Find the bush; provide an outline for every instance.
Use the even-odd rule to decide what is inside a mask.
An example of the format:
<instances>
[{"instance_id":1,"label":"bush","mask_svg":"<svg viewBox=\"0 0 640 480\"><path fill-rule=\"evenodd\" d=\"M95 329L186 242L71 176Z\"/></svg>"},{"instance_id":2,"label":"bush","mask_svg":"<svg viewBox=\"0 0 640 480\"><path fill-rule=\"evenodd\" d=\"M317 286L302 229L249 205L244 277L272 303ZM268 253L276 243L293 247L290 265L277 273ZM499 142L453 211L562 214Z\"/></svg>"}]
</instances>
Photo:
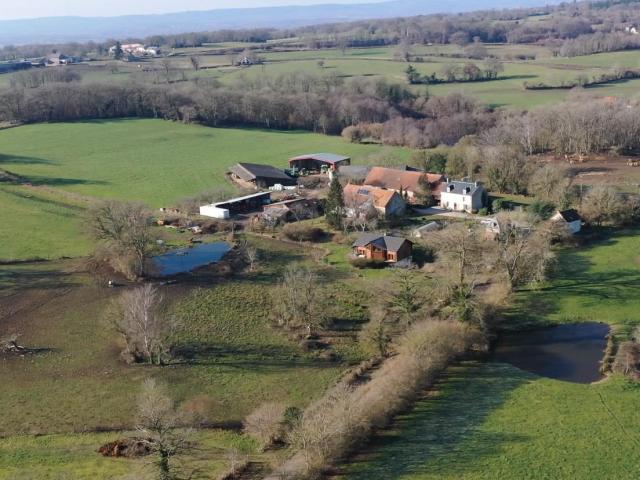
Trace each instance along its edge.
<instances>
[{"instance_id":1,"label":"bush","mask_svg":"<svg viewBox=\"0 0 640 480\"><path fill-rule=\"evenodd\" d=\"M548 220L555 213L556 209L554 203L544 201L536 200L528 207L528 211L535 214L543 220Z\"/></svg>"},{"instance_id":2,"label":"bush","mask_svg":"<svg viewBox=\"0 0 640 480\"><path fill-rule=\"evenodd\" d=\"M358 258L350 258L350 264L354 267L360 269L380 269L385 268L386 264L384 261L364 258Z\"/></svg>"},{"instance_id":3,"label":"bush","mask_svg":"<svg viewBox=\"0 0 640 480\"><path fill-rule=\"evenodd\" d=\"M286 224L283 230L283 235L290 240L316 242L322 240L325 235L325 231L318 227L296 223Z\"/></svg>"},{"instance_id":4,"label":"bush","mask_svg":"<svg viewBox=\"0 0 640 480\"><path fill-rule=\"evenodd\" d=\"M285 405L276 403L266 403L261 405L249 415L248 415L243 424L244 432L259 441L264 449L276 442L281 441L284 435L285 415L288 409Z\"/></svg>"},{"instance_id":5,"label":"bush","mask_svg":"<svg viewBox=\"0 0 640 480\"><path fill-rule=\"evenodd\" d=\"M487 207L484 207L478 210L478 214L481 216L487 216L489 213L489 211Z\"/></svg>"},{"instance_id":6,"label":"bush","mask_svg":"<svg viewBox=\"0 0 640 480\"><path fill-rule=\"evenodd\" d=\"M506 200L502 198L497 198L493 200L491 204L491 208L494 213L505 210L511 210L511 204Z\"/></svg>"}]
</instances>

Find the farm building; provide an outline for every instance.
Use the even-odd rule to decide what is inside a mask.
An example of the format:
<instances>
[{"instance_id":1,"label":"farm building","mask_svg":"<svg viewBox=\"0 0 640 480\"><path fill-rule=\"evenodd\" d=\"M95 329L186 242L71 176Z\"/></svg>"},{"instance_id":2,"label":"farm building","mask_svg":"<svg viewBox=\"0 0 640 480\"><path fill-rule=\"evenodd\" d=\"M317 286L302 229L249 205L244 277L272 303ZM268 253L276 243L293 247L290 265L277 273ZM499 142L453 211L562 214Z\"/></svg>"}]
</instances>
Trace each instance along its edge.
<instances>
[{"instance_id":1,"label":"farm building","mask_svg":"<svg viewBox=\"0 0 640 480\"><path fill-rule=\"evenodd\" d=\"M297 184L297 180L289 176L282 171L272 166L259 164L247 163L239 163L229 168L229 172L232 178L240 183L249 184L255 188L268 188L278 184L286 186L292 186Z\"/></svg>"},{"instance_id":2,"label":"farm building","mask_svg":"<svg viewBox=\"0 0 640 480\"><path fill-rule=\"evenodd\" d=\"M572 234L576 234L580 232L582 227L583 221L578 212L574 209L567 209L569 210L559 211L551 218L551 221L556 222L564 223Z\"/></svg>"},{"instance_id":3,"label":"farm building","mask_svg":"<svg viewBox=\"0 0 640 480\"><path fill-rule=\"evenodd\" d=\"M486 189L478 182L449 181L443 188L440 195L440 202L441 206L447 209L455 211L476 212L487 205L488 199L488 195Z\"/></svg>"},{"instance_id":4,"label":"farm building","mask_svg":"<svg viewBox=\"0 0 640 480\"><path fill-rule=\"evenodd\" d=\"M412 235L416 238L425 238L429 233L437 231L440 229L440 225L436 222L432 221L413 230Z\"/></svg>"},{"instance_id":5,"label":"farm building","mask_svg":"<svg viewBox=\"0 0 640 480\"><path fill-rule=\"evenodd\" d=\"M373 208L378 212L386 217L400 216L404 215L406 208L406 202L397 192L376 187L356 185L349 184L344 187L343 193L348 216L357 216L358 212L368 208Z\"/></svg>"},{"instance_id":6,"label":"farm building","mask_svg":"<svg viewBox=\"0 0 640 480\"><path fill-rule=\"evenodd\" d=\"M364 233L352 245L354 253L357 257L394 263L412 259L413 243L405 238L375 233Z\"/></svg>"},{"instance_id":7,"label":"farm building","mask_svg":"<svg viewBox=\"0 0 640 480\"><path fill-rule=\"evenodd\" d=\"M336 171L341 167L350 165L351 159L348 157L330 153L317 153L315 154L310 154L302 155L289 159L289 165L292 169L312 171L321 171L324 169Z\"/></svg>"},{"instance_id":8,"label":"farm building","mask_svg":"<svg viewBox=\"0 0 640 480\"><path fill-rule=\"evenodd\" d=\"M25 61L19 60L21 61L6 61L0 62L0 74L5 73L28 69L32 67L31 61Z\"/></svg>"},{"instance_id":9,"label":"farm building","mask_svg":"<svg viewBox=\"0 0 640 480\"><path fill-rule=\"evenodd\" d=\"M431 192L437 202L440 197L440 185L445 182L445 178L442 174L437 174L380 167L373 167L365 179L365 185L391 190L403 194L412 203L417 203L419 194L423 189L424 181L428 182Z\"/></svg>"},{"instance_id":10,"label":"farm building","mask_svg":"<svg viewBox=\"0 0 640 480\"><path fill-rule=\"evenodd\" d=\"M262 210L263 207L271 203L271 192L261 192L245 196L235 198L221 202L202 206L200 208L200 215L210 217L222 219L228 218L232 215L249 213Z\"/></svg>"},{"instance_id":11,"label":"farm building","mask_svg":"<svg viewBox=\"0 0 640 480\"><path fill-rule=\"evenodd\" d=\"M297 198L269 204L265 206L262 216L267 219L274 221L291 222L316 218L320 215L321 209L318 201L314 199L301 198Z\"/></svg>"}]
</instances>

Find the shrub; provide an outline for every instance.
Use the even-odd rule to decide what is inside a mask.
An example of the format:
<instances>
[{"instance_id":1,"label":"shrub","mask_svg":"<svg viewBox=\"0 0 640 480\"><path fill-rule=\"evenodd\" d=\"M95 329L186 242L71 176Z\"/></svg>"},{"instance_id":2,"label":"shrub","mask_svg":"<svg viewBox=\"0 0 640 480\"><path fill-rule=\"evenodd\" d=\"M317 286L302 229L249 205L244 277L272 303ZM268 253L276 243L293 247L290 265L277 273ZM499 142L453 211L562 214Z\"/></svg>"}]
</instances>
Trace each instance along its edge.
<instances>
[{"instance_id":1,"label":"shrub","mask_svg":"<svg viewBox=\"0 0 640 480\"><path fill-rule=\"evenodd\" d=\"M380 269L385 268L386 264L383 260L376 260L364 258L350 258L350 264L354 267L360 269Z\"/></svg>"},{"instance_id":2,"label":"shrub","mask_svg":"<svg viewBox=\"0 0 640 480\"><path fill-rule=\"evenodd\" d=\"M556 210L554 203L544 201L536 200L528 207L528 211L535 214L543 220L547 220L553 215Z\"/></svg>"},{"instance_id":3,"label":"shrub","mask_svg":"<svg viewBox=\"0 0 640 480\"><path fill-rule=\"evenodd\" d=\"M283 229L283 233L285 237L291 240L316 242L322 240L326 233L321 228L298 223L286 224Z\"/></svg>"},{"instance_id":4,"label":"shrub","mask_svg":"<svg viewBox=\"0 0 640 480\"><path fill-rule=\"evenodd\" d=\"M511 209L511 205L509 202L502 198L497 198L492 201L491 206L492 212L496 213L503 210L509 210Z\"/></svg>"},{"instance_id":5,"label":"shrub","mask_svg":"<svg viewBox=\"0 0 640 480\"><path fill-rule=\"evenodd\" d=\"M489 213L489 211L487 207L484 207L478 210L478 214L481 216L487 216Z\"/></svg>"},{"instance_id":6,"label":"shrub","mask_svg":"<svg viewBox=\"0 0 640 480\"><path fill-rule=\"evenodd\" d=\"M264 403L247 416L243 424L244 432L260 442L263 448L265 448L282 439L284 435L285 415L288 409L285 405L276 403Z\"/></svg>"}]
</instances>

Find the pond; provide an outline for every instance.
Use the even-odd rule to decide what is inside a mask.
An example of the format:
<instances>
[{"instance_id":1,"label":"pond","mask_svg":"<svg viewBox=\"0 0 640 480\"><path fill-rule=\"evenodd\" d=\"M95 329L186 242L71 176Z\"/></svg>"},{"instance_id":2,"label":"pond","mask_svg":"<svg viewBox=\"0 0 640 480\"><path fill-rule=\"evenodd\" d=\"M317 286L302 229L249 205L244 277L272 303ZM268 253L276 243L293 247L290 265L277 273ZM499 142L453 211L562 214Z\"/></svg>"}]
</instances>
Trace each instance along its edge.
<instances>
[{"instance_id":1,"label":"pond","mask_svg":"<svg viewBox=\"0 0 640 480\"><path fill-rule=\"evenodd\" d=\"M192 247L173 250L165 254L154 257L153 262L156 271L159 276L171 276L183 273L188 273L198 268L212 264L221 260L225 254L231 250L231 245L226 242L215 242L202 244Z\"/></svg>"},{"instance_id":2,"label":"pond","mask_svg":"<svg viewBox=\"0 0 640 480\"><path fill-rule=\"evenodd\" d=\"M538 330L504 335L500 338L493 352L492 359L496 361L510 364L521 369L538 375L555 379L578 383L590 383L604 378L600 371L600 363L603 358L607 342L606 337L610 330L608 325L593 322L591 323L567 324Z\"/></svg>"}]
</instances>

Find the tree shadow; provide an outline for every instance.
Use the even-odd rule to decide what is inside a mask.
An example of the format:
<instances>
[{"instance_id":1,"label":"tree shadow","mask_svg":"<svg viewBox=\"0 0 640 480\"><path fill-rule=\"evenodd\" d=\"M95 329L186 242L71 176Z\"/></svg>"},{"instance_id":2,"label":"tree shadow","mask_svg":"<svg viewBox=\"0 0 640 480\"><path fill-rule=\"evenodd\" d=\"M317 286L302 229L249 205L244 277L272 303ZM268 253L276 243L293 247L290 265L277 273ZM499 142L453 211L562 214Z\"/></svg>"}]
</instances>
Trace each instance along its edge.
<instances>
[{"instance_id":1,"label":"tree shadow","mask_svg":"<svg viewBox=\"0 0 640 480\"><path fill-rule=\"evenodd\" d=\"M47 159L38 158L34 157L29 157L17 155L9 155L0 153L0 165L4 164L27 165L53 165L57 164L57 163Z\"/></svg>"},{"instance_id":2,"label":"tree shadow","mask_svg":"<svg viewBox=\"0 0 640 480\"><path fill-rule=\"evenodd\" d=\"M322 362L307 356L303 356L299 350L292 346L270 345L255 345L245 344L241 345L215 344L196 342L189 342L175 348L173 353L183 363L195 365L215 365L256 370L268 370L276 368L312 367L323 368L332 366L330 362Z\"/></svg>"},{"instance_id":3,"label":"tree shadow","mask_svg":"<svg viewBox=\"0 0 640 480\"><path fill-rule=\"evenodd\" d=\"M45 268L36 268L36 263L6 264L0 264L0 290L7 290L11 289L20 290L44 290L66 288L80 285L74 278L74 274L56 270L49 270Z\"/></svg>"},{"instance_id":4,"label":"tree shadow","mask_svg":"<svg viewBox=\"0 0 640 480\"><path fill-rule=\"evenodd\" d=\"M379 480L402 477L406 475L420 475L458 477L475 470L485 457L501 455L505 444L526 441L526 437L515 434L494 432L483 429L483 424L489 415L504 404L514 390L536 377L504 364L482 364L471 362L463 365L450 368L434 388L434 392L421 400L411 412L398 418L392 430L388 430L376 436L365 452L355 457L350 465L345 468L345 478L352 480Z\"/></svg>"}]
</instances>

